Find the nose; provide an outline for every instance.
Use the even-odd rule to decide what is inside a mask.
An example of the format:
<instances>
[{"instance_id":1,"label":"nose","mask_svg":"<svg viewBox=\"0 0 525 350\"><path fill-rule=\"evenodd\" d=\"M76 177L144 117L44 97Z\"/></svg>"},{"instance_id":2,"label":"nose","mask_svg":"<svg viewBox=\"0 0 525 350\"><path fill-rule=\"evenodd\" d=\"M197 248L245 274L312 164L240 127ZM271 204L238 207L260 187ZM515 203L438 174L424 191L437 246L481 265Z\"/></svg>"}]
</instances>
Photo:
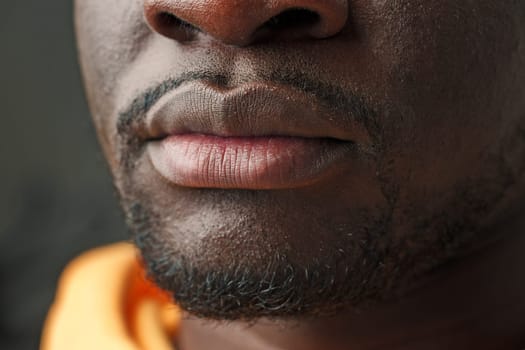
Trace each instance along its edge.
<instances>
[{"instance_id":1,"label":"nose","mask_svg":"<svg viewBox=\"0 0 525 350\"><path fill-rule=\"evenodd\" d=\"M348 19L348 0L144 0L144 11L146 20L153 30L167 37L180 41L191 40L197 32L204 33L218 40L230 45L245 46L260 40L269 40L277 38L288 40L294 40L308 38L315 38L320 39L334 36L344 28Z\"/></svg>"}]
</instances>

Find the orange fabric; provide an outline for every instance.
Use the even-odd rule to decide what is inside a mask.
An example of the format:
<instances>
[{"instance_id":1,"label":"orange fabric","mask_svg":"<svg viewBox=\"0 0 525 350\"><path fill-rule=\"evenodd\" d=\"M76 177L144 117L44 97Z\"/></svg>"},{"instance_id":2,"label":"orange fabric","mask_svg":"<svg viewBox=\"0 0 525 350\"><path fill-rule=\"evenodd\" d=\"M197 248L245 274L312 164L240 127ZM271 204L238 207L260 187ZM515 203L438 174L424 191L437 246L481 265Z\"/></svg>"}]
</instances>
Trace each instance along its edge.
<instances>
[{"instance_id":1,"label":"orange fabric","mask_svg":"<svg viewBox=\"0 0 525 350\"><path fill-rule=\"evenodd\" d=\"M133 245L121 243L91 251L74 260L66 269L61 278L55 301L50 310L44 328L40 350L88 350L99 349L122 350L174 350L172 343L175 338L180 320L180 310L170 301L170 297L144 278L145 274L138 260Z\"/></svg>"}]
</instances>

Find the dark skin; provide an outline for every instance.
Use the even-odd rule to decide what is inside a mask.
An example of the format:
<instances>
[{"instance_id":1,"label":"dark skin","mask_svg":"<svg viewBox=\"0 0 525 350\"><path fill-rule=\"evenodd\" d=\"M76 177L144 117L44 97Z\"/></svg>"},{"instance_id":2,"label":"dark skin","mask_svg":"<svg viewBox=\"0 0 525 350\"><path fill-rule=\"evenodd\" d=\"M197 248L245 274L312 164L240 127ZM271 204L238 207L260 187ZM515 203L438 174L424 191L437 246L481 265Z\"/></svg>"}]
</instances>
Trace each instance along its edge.
<instances>
[{"instance_id":1,"label":"dark skin","mask_svg":"<svg viewBox=\"0 0 525 350\"><path fill-rule=\"evenodd\" d=\"M468 1L442 0L349 1L279 0L273 1L191 0L94 0L76 2L76 22L81 63L93 118L134 235L152 278L171 293L187 314L176 343L184 350L219 349L520 349L525 347L525 276L520 268L524 264L525 80L525 3L513 0ZM278 135L293 143L295 139L331 140L352 150L315 173L308 167L283 171L277 181L248 159L257 171L232 172L199 163L199 172L177 173L186 164L177 161L174 174L169 172L172 160L157 162L152 146L164 141L171 131L155 133L143 123L150 110L156 110L166 94L181 88L180 81L196 81L219 93L240 91L236 113L219 112L211 97L200 102L215 112L208 120L190 108L185 112L186 119L202 120L199 132L219 136L224 143ZM273 105L284 95L316 112L313 118L293 112L271 120L271 134L260 110ZM216 135L213 116L227 120L226 134ZM243 161L226 162L230 171ZM192 92L180 100L183 105L193 98Z\"/></svg>"}]
</instances>

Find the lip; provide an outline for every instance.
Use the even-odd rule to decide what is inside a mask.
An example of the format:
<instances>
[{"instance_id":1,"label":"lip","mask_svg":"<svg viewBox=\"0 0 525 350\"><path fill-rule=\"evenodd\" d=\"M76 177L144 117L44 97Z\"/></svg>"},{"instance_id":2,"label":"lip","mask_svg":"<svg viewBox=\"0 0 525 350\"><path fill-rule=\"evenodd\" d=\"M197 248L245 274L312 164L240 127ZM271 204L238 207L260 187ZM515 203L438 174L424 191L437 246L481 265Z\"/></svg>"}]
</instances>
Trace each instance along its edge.
<instances>
[{"instance_id":1,"label":"lip","mask_svg":"<svg viewBox=\"0 0 525 350\"><path fill-rule=\"evenodd\" d=\"M162 96L146 114L143 138L147 140L147 152L156 171L171 183L184 187L240 189L280 189L306 186L316 182L327 176L338 163L355 153L356 145L368 142L366 130L356 123L343 126L337 124L341 119L308 94L278 85L251 84L229 89L221 88L200 81L184 84Z\"/></svg>"},{"instance_id":2,"label":"lip","mask_svg":"<svg viewBox=\"0 0 525 350\"><path fill-rule=\"evenodd\" d=\"M142 137L146 139L160 139L170 135L196 133L227 137L270 136L280 136L314 138L330 138L345 141L351 141L363 145L371 143L368 132L353 116L341 115L328 108L311 94L277 84L253 83L229 89L220 87L201 81L193 81L181 85L163 96L153 105L146 115Z\"/></svg>"},{"instance_id":3,"label":"lip","mask_svg":"<svg viewBox=\"0 0 525 350\"><path fill-rule=\"evenodd\" d=\"M180 186L201 188L246 189L262 190L267 189L281 189L307 186L318 181L329 173L334 164L351 154L354 148L352 143L336 141L327 139L288 137L225 137L197 134L182 134L169 137L149 144L147 150L154 167L162 176L172 183Z\"/></svg>"}]
</instances>

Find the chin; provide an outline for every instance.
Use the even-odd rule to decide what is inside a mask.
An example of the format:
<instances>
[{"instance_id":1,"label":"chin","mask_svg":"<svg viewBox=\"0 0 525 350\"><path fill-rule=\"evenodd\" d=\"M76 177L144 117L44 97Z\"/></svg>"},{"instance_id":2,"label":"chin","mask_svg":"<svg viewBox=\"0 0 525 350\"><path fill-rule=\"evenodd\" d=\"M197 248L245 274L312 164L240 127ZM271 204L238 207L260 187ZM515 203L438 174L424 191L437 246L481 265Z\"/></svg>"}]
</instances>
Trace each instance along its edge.
<instances>
[{"instance_id":1,"label":"chin","mask_svg":"<svg viewBox=\"0 0 525 350\"><path fill-rule=\"evenodd\" d=\"M438 194L432 193L417 197L410 188L390 184L389 188L398 188L395 201L377 184L367 168L308 187L284 190L199 189L174 186L157 175L143 158L139 158L132 169L127 169L118 187L134 240L141 252L150 277L162 288L171 293L176 303L190 314L210 319L224 320L268 318L294 318L330 314L347 307L361 307L385 300L394 300L419 285L420 281L438 267L457 257L481 240L480 233L486 224L486 218L494 214L507 189L499 174L495 174L495 181L466 181Z\"/></svg>"},{"instance_id":2,"label":"chin","mask_svg":"<svg viewBox=\"0 0 525 350\"><path fill-rule=\"evenodd\" d=\"M254 320L260 318L292 319L330 315L347 307L362 307L382 301L394 299L413 287L421 276L451 258L462 243L455 239L439 245L442 236L421 227L419 239L397 239L387 217L362 211L348 216L345 224L332 222L327 217L323 221L307 220L313 216L290 212L287 216L278 205L266 206L273 197L268 193L218 193L211 191L214 197L227 198L228 205L215 203L206 208L200 208L200 215L182 219L175 214L169 215L147 204L146 200L136 201L127 205L134 240L141 252L150 278L162 288L171 293L175 302L183 309L194 316L216 320ZM471 227L463 226L462 232L472 231Z\"/></svg>"}]
</instances>

